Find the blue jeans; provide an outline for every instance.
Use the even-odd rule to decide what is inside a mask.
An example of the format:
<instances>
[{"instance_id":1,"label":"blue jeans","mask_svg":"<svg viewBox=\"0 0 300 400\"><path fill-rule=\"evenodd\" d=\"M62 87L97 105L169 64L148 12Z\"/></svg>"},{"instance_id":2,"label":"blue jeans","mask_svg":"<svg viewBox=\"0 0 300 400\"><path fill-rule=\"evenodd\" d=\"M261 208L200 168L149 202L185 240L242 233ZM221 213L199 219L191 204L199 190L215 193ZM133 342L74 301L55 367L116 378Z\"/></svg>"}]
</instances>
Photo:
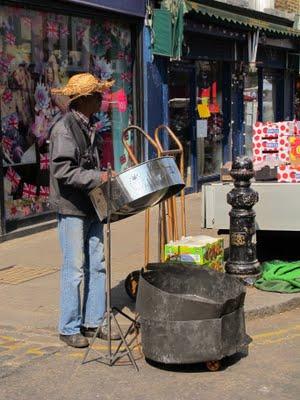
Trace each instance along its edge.
<instances>
[{"instance_id":1,"label":"blue jeans","mask_svg":"<svg viewBox=\"0 0 300 400\"><path fill-rule=\"evenodd\" d=\"M105 292L106 278L103 237L103 226L100 222L97 217L92 218L60 215L58 217L58 226L60 243L62 251L63 261L61 272L60 305L60 310L59 333L66 335L72 335L80 332L80 326L91 327L97 327L103 319L105 310L106 296ZM80 286L84 277L83 303L81 308Z\"/></svg>"}]
</instances>

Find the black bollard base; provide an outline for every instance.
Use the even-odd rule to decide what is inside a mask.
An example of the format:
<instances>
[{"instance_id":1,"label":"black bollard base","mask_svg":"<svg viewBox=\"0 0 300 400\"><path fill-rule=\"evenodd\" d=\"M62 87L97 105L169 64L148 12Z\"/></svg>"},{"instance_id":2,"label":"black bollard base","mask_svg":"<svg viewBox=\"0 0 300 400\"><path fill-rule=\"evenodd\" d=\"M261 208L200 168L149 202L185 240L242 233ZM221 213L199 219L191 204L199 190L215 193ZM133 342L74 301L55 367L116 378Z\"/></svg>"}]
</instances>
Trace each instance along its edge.
<instances>
[{"instance_id":1,"label":"black bollard base","mask_svg":"<svg viewBox=\"0 0 300 400\"><path fill-rule=\"evenodd\" d=\"M253 262L232 262L228 261L225 265L225 271L229 274L236 277L242 279L243 283L249 286L253 286L255 282L261 275L261 268L260 264L258 260L256 260Z\"/></svg>"}]
</instances>

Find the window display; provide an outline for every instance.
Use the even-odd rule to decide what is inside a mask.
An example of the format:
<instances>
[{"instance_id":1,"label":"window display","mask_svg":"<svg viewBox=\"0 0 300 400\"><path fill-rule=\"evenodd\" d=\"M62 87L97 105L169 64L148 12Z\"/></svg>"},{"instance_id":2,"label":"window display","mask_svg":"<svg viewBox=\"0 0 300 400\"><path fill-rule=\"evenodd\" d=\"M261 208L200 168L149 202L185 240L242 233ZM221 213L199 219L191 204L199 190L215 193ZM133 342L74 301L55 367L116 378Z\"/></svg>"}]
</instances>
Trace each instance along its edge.
<instances>
[{"instance_id":1,"label":"window display","mask_svg":"<svg viewBox=\"0 0 300 400\"><path fill-rule=\"evenodd\" d=\"M206 176L219 173L222 163L222 150L223 128L222 103L222 64L217 62L199 61L196 62L197 80L197 132L197 144L198 176Z\"/></svg>"},{"instance_id":2,"label":"window display","mask_svg":"<svg viewBox=\"0 0 300 400\"><path fill-rule=\"evenodd\" d=\"M132 101L132 59L131 32L129 24L99 18L91 19L48 13L15 7L1 7L0 14L0 93L1 141L3 152L3 162L6 219L11 220L49 210L48 198L49 190L49 165L48 144L51 127L67 109L67 99L51 94L50 89L64 85L72 74L88 71L103 79L112 79L116 81L112 89L104 94L101 110L95 116L96 131L103 138L103 155L102 164L105 169L109 161L117 172L125 169L129 162L121 141L122 130L132 121L133 106Z\"/></svg>"}]
</instances>

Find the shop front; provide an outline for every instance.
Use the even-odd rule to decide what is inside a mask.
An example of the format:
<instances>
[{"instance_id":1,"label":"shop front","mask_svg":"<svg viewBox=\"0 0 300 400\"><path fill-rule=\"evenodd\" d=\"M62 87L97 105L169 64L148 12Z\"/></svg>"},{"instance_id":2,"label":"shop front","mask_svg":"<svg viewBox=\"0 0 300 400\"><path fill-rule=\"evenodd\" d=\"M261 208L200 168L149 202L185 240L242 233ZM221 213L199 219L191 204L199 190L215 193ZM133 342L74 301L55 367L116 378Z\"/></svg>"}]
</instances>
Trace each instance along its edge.
<instances>
[{"instance_id":1,"label":"shop front","mask_svg":"<svg viewBox=\"0 0 300 400\"><path fill-rule=\"evenodd\" d=\"M186 181L187 188L196 192L204 182L219 179L221 166L231 158L232 132L232 125L237 116L239 85L235 85L235 76L238 72L237 64L243 62L243 46L246 40L246 34L238 29L226 28L226 33L221 30L219 25L204 18L188 14L185 21L184 30L183 54L180 61L171 61L168 65L168 78L169 100L168 114L170 126L182 141L185 149Z\"/></svg>"},{"instance_id":2,"label":"shop front","mask_svg":"<svg viewBox=\"0 0 300 400\"><path fill-rule=\"evenodd\" d=\"M166 1L159 2L161 8L154 11L154 61L164 57L167 74L168 100L167 122L183 143L185 151L185 176L187 188L194 191L199 190L203 182L211 181L220 179L221 167L236 156L245 154L252 155L252 139L253 125L258 121L277 121L290 120L295 117L295 104L297 104L297 89L295 103L295 70L287 62L289 52L298 51L300 32L292 27L292 22L269 15L244 9L242 14L240 8L212 1L184 1L178 2L178 8L170 7ZM173 41L170 46L165 32L169 15L171 28Z\"/></svg>"},{"instance_id":3,"label":"shop front","mask_svg":"<svg viewBox=\"0 0 300 400\"><path fill-rule=\"evenodd\" d=\"M39 5L29 7L27 2L6 2L0 6L0 81L1 150L0 169L1 222L1 236L22 227L54 217L48 201L49 191L49 162L48 145L52 126L68 108L66 100L51 94L51 89L63 86L72 75L82 72L90 72L102 79L111 79L116 81L111 91L104 94L102 106L96 116L97 133L103 138L103 154L102 165L104 169L109 161L116 171L120 171L128 167L128 158L122 146L121 137L123 129L140 118L139 108L133 88L140 72L139 63L139 43L137 39L141 26L141 18L136 17L145 15L145 2L132 2L128 7L122 2L103 2L99 1L73 2L97 5L97 9L77 5L67 6L65 2L51 2L47 9Z\"/></svg>"}]
</instances>

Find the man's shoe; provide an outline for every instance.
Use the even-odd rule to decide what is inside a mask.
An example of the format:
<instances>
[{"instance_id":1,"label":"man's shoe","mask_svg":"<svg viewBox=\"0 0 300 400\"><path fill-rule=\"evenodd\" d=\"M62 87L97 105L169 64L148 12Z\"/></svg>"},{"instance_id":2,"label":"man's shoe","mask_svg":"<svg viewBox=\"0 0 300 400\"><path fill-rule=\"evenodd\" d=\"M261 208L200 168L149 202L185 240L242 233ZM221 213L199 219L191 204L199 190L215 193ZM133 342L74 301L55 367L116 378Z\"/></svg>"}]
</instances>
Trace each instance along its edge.
<instances>
[{"instance_id":1,"label":"man's shoe","mask_svg":"<svg viewBox=\"0 0 300 400\"><path fill-rule=\"evenodd\" d=\"M84 348L89 346L89 342L86 337L85 337L80 333L76 333L78 334L69 335L65 335L61 334L60 333L59 338L69 346L71 346L77 348Z\"/></svg>"},{"instance_id":2,"label":"man's shoe","mask_svg":"<svg viewBox=\"0 0 300 400\"><path fill-rule=\"evenodd\" d=\"M104 340L108 340L108 326L106 325L102 325L99 330L97 336L99 338ZM90 337L90 338L94 336L97 329L98 328L90 328L82 327L81 330L82 335L86 337ZM118 330L111 327L111 340L119 340L122 338L121 337Z\"/></svg>"}]
</instances>

